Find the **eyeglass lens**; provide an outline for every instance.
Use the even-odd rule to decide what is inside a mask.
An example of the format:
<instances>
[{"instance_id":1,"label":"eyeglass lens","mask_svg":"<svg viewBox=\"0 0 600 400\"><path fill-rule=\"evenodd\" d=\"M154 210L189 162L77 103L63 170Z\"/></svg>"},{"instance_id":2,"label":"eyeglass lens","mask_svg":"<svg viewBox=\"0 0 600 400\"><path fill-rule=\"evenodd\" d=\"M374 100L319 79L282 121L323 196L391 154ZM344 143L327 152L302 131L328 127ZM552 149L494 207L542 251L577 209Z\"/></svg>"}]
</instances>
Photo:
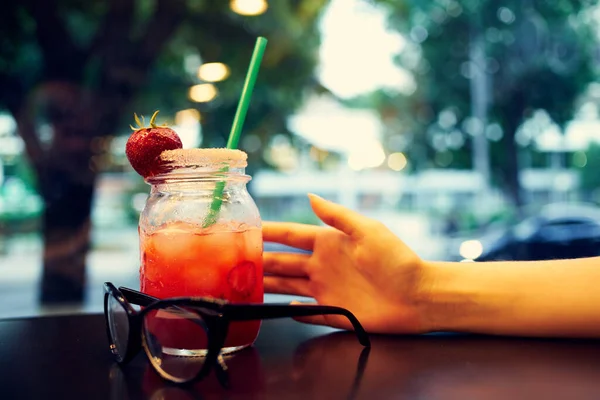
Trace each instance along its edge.
<instances>
[{"instance_id":1,"label":"eyeglass lens","mask_svg":"<svg viewBox=\"0 0 600 400\"><path fill-rule=\"evenodd\" d=\"M170 307L149 311L145 316L143 326L146 348L149 358L155 367L173 380L186 381L196 376L204 364L208 346L208 329L203 319L197 314L182 307Z\"/></svg>"},{"instance_id":2,"label":"eyeglass lens","mask_svg":"<svg viewBox=\"0 0 600 400\"><path fill-rule=\"evenodd\" d=\"M111 349L120 361L125 357L127 351L129 332L129 322L127 313L124 307L114 296L110 295L108 298L108 321L109 329L114 347Z\"/></svg>"}]
</instances>

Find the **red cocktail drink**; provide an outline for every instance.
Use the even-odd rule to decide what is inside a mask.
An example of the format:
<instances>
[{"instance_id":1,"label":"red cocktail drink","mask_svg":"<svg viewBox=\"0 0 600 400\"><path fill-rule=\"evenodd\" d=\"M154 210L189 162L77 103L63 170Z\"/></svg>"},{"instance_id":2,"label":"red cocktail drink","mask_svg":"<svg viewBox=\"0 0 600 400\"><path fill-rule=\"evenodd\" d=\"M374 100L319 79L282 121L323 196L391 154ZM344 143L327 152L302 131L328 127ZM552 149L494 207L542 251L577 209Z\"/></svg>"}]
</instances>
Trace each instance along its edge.
<instances>
[{"instance_id":1,"label":"red cocktail drink","mask_svg":"<svg viewBox=\"0 0 600 400\"><path fill-rule=\"evenodd\" d=\"M174 222L154 230L150 235L140 230L140 245L142 256L140 275L141 290L145 293L160 298L188 296L210 297L228 300L233 303L263 303L262 234L259 228L249 227L244 224L213 225L207 228L183 222ZM260 321L231 323L224 347L235 347L246 346L253 343L258 333ZM198 346L204 338L186 338L183 323L178 327L174 325L176 319L174 315L166 326L173 330L179 328L179 332L173 340L178 342L178 346ZM165 314L160 320L166 322L170 317Z\"/></svg>"}]
</instances>

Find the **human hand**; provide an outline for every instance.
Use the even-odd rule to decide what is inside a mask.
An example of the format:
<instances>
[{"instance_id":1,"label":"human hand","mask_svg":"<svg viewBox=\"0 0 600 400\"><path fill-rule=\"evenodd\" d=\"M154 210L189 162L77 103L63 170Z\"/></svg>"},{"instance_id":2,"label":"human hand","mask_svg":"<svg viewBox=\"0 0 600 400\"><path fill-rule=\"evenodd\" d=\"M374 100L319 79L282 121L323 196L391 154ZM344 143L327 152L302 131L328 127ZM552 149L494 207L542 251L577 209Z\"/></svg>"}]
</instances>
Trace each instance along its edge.
<instances>
[{"instance_id":1,"label":"human hand","mask_svg":"<svg viewBox=\"0 0 600 400\"><path fill-rule=\"evenodd\" d=\"M310 251L313 254L279 253L264 253L264 270L268 275L264 277L265 292L313 297L319 304L344 307L356 316L367 331L375 333L421 333L427 331L420 310L425 278L423 261L382 223L314 195L309 195L313 211L328 227L281 222L264 222L263 227L264 242L275 242ZM351 324L342 316L299 317L300 321L352 330Z\"/></svg>"}]
</instances>

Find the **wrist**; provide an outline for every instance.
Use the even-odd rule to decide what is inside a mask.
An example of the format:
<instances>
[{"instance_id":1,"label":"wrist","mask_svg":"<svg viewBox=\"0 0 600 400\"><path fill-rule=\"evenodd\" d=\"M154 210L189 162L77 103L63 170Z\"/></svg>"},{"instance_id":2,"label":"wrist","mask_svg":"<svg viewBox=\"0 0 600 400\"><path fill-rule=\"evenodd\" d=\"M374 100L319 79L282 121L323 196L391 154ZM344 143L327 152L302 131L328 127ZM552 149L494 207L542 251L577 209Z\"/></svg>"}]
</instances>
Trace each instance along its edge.
<instances>
[{"instance_id":1,"label":"wrist","mask_svg":"<svg viewBox=\"0 0 600 400\"><path fill-rule=\"evenodd\" d=\"M439 307L437 290L441 278L440 273L434 262L422 260L420 267L420 280L418 286L419 289L415 297L415 304L417 308L417 313L420 323L420 330L424 333L439 331L438 327L439 323L437 320L438 313L437 308Z\"/></svg>"},{"instance_id":2,"label":"wrist","mask_svg":"<svg viewBox=\"0 0 600 400\"><path fill-rule=\"evenodd\" d=\"M423 261L422 270L421 294L419 304L422 325L425 332L453 331L460 331L463 319L468 316L468 306L474 303L476 294L469 289L468 280L461 276L465 266L459 263Z\"/></svg>"}]
</instances>

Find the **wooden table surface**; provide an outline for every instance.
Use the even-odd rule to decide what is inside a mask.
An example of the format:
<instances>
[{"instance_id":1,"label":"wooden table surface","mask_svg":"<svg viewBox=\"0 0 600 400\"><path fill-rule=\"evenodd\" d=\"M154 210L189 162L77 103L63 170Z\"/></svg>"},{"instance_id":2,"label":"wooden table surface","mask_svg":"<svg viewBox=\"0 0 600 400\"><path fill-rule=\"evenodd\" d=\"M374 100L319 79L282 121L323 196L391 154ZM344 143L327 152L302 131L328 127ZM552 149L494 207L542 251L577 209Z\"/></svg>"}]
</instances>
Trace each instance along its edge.
<instances>
[{"instance_id":1,"label":"wooden table surface","mask_svg":"<svg viewBox=\"0 0 600 400\"><path fill-rule=\"evenodd\" d=\"M121 368L114 363L108 349L103 315L74 315L0 320L0 399L324 399L432 399L600 399L600 341L582 340L542 340L445 334L405 337L372 336L373 347L366 351L351 333L300 324L289 319L264 322L258 339L254 346L226 359L231 383L230 389L222 389L213 374L192 387L184 389L164 382L153 372L142 352L130 365Z\"/></svg>"}]
</instances>

